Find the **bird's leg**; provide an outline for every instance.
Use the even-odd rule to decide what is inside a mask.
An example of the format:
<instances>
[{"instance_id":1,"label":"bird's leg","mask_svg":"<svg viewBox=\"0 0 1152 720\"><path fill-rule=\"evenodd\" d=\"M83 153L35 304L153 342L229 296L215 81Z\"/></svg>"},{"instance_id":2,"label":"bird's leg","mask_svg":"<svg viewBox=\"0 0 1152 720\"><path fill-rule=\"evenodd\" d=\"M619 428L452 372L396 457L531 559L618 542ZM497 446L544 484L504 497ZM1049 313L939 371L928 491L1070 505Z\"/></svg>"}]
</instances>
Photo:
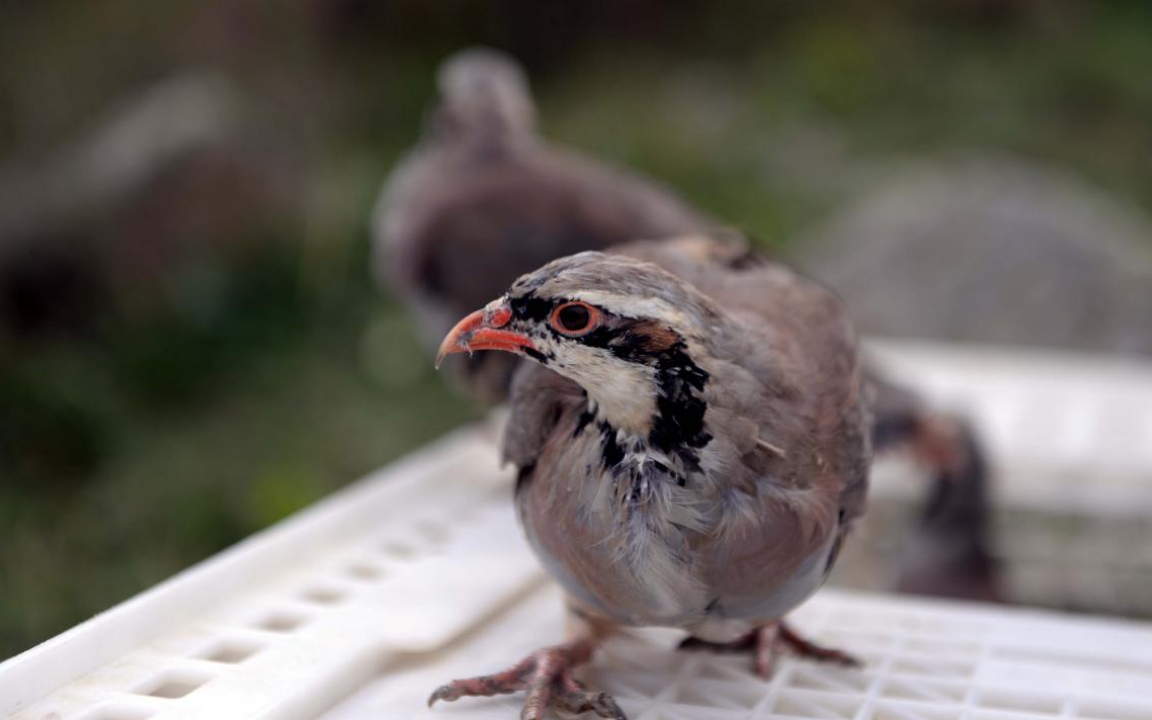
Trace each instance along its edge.
<instances>
[{"instance_id":1,"label":"bird's leg","mask_svg":"<svg viewBox=\"0 0 1152 720\"><path fill-rule=\"evenodd\" d=\"M433 692L428 701L429 706L440 700L453 701L465 696L490 696L523 691L527 693L520 720L540 720L549 706L554 706L571 713L596 712L599 716L613 720L626 720L625 715L609 694L590 691L572 675L575 669L588 662L605 635L610 631L610 626L571 612L568 640L560 644L538 650L507 670L490 675L454 680Z\"/></svg>"},{"instance_id":2,"label":"bird's leg","mask_svg":"<svg viewBox=\"0 0 1152 720\"><path fill-rule=\"evenodd\" d=\"M754 630L751 634L753 641L752 649L753 655L753 667L755 674L764 679L769 679L774 673L780 638L780 622L773 622Z\"/></svg>"},{"instance_id":3,"label":"bird's leg","mask_svg":"<svg viewBox=\"0 0 1152 720\"><path fill-rule=\"evenodd\" d=\"M842 651L816 644L800 636L785 621L779 620L764 625L729 643L712 643L695 638L688 638L679 646L683 649L704 648L722 652L751 652L753 656L753 667L757 675L765 679L770 678L774 671L775 663L781 649L786 649L800 657L822 662L829 662L846 666L857 666L861 663L852 656Z\"/></svg>"}]
</instances>

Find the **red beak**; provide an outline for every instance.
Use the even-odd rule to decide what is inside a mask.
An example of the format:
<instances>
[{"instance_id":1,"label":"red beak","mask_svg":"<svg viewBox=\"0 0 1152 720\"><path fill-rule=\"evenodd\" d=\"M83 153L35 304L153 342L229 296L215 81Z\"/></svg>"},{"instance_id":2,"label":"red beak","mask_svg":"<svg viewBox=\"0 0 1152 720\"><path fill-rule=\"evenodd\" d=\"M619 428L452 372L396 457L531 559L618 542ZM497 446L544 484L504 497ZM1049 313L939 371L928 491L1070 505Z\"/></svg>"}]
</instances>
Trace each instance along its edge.
<instances>
[{"instance_id":1,"label":"red beak","mask_svg":"<svg viewBox=\"0 0 1152 720\"><path fill-rule=\"evenodd\" d=\"M472 313L460 321L447 335L441 343L435 364L438 369L446 355L468 351L469 353L479 350L501 350L518 354L524 348L534 348L534 344L528 337L518 333L499 329L507 325L511 318L511 311L504 303L494 303L483 309Z\"/></svg>"}]
</instances>

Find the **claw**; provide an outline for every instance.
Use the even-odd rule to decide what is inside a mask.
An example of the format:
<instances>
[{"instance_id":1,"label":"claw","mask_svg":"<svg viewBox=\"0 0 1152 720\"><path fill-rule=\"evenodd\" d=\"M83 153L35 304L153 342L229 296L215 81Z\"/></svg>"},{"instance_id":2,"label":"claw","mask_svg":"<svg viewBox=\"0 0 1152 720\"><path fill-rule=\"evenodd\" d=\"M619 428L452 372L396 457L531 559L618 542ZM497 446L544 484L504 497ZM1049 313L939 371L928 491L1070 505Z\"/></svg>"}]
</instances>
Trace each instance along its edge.
<instances>
[{"instance_id":1,"label":"claw","mask_svg":"<svg viewBox=\"0 0 1152 720\"><path fill-rule=\"evenodd\" d=\"M458 699L459 695L453 694L451 685L443 685L436 689L430 696L427 701L427 707L432 708L436 702L443 700L449 702Z\"/></svg>"}]
</instances>

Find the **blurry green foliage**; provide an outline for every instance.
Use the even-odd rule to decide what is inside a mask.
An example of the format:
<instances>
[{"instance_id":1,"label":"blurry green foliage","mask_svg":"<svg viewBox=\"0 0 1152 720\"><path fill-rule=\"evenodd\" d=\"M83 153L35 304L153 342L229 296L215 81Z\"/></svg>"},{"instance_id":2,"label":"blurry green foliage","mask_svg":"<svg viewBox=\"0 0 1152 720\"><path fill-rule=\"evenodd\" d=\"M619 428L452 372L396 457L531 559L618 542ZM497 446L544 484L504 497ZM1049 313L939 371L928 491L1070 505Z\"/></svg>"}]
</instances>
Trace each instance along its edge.
<instances>
[{"instance_id":1,"label":"blurry green foliage","mask_svg":"<svg viewBox=\"0 0 1152 720\"><path fill-rule=\"evenodd\" d=\"M862 165L899 157L977 148L1014 153L1072 167L1119 194L1152 208L1152 82L1152 6L1142 2L1093 3L967 0L810 3L737 0L680 3L398 2L351 0L222 3L41 0L0 4L0 155L15 162L36 162L84 131L116 100L178 71L209 68L221 72L251 101L270 135L286 138L304 156L305 201L241 253L207 255L171 271L146 312L111 305L80 331L3 343L0 359L0 657L21 650L211 554L476 414L441 386L398 306L379 297L368 281L367 218L379 181L419 131L440 56L464 45L483 43L507 49L530 64L548 137L645 170L667 181L699 205L767 242L779 244L845 199L839 179Z\"/></svg>"}]
</instances>

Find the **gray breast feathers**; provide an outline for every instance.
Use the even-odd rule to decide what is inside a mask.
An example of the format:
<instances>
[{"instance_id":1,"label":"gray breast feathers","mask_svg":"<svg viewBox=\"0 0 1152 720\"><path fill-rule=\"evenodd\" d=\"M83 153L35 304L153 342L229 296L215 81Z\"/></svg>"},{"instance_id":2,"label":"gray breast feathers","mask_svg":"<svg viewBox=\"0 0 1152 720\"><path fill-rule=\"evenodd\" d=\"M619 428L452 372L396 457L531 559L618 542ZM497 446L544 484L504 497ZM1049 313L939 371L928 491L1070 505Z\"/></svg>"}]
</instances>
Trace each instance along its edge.
<instances>
[{"instance_id":1,"label":"gray breast feathers","mask_svg":"<svg viewBox=\"0 0 1152 720\"><path fill-rule=\"evenodd\" d=\"M514 412L507 436L506 454L524 470L517 498L523 524L535 551L571 597L588 610L627 624L695 627L710 619L737 619L745 624L769 621L809 596L823 580L839 528L835 493L811 484L788 486L776 475L786 473L788 464L760 445L728 442L725 435L705 448L702 471L692 475L677 466L675 459L647 452L622 437L610 437L583 411L579 389L538 366L525 367L514 386ZM616 458L605 460L605 444L619 446Z\"/></svg>"}]
</instances>

